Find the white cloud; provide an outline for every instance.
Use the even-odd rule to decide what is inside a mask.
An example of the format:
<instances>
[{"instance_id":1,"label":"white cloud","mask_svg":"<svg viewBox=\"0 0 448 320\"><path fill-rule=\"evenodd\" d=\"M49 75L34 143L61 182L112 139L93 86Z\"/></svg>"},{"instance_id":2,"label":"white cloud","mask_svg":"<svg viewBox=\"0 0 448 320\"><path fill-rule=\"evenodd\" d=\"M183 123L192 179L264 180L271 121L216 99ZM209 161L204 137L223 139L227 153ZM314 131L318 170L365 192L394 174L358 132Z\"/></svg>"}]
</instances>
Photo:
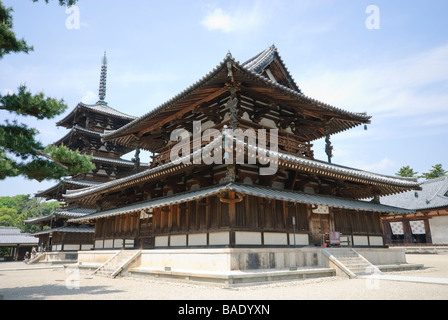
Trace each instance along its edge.
<instances>
[{"instance_id":1,"label":"white cloud","mask_svg":"<svg viewBox=\"0 0 448 320\"><path fill-rule=\"evenodd\" d=\"M232 17L221 9L217 7L213 12L209 12L205 18L202 22L202 23L207 29L212 30L219 30L225 32L235 31L234 30L235 26L232 23Z\"/></svg>"},{"instance_id":2,"label":"white cloud","mask_svg":"<svg viewBox=\"0 0 448 320\"><path fill-rule=\"evenodd\" d=\"M91 90L87 90L84 94L82 98L81 97L81 102L88 104L93 104L98 101L98 94L94 92Z\"/></svg>"},{"instance_id":3,"label":"white cloud","mask_svg":"<svg viewBox=\"0 0 448 320\"><path fill-rule=\"evenodd\" d=\"M237 31L249 31L260 26L267 18L265 13L262 12L261 7L258 2L252 4L248 8L244 2L237 3L242 5L229 12L224 11L222 8L217 8L209 9L205 17L200 23L207 29L211 31L221 31L227 33Z\"/></svg>"}]
</instances>

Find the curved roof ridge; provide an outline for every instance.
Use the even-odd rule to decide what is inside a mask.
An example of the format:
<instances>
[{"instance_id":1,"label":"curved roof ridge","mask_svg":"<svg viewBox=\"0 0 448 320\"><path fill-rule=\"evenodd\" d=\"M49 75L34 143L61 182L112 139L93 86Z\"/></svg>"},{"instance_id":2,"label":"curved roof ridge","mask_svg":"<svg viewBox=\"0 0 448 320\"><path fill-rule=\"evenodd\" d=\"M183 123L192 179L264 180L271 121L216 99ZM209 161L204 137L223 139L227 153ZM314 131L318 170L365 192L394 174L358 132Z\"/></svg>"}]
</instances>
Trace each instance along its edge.
<instances>
[{"instance_id":1,"label":"curved roof ridge","mask_svg":"<svg viewBox=\"0 0 448 320\"><path fill-rule=\"evenodd\" d=\"M252 58L242 64L244 66L248 69L255 72L259 74L269 65L274 61L278 61L286 73L287 80L298 93L302 93L299 87L293 78L280 55L277 49L274 44L271 46Z\"/></svg>"}]
</instances>

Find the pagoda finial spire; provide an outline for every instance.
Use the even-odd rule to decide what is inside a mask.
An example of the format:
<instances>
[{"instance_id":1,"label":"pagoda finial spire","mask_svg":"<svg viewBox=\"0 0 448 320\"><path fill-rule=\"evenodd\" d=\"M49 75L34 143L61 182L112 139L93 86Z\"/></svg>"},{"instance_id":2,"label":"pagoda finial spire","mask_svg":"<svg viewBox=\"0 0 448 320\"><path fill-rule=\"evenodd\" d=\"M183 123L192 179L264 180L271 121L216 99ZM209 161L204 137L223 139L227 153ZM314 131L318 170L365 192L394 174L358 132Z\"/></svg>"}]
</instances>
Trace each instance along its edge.
<instances>
[{"instance_id":1,"label":"pagoda finial spire","mask_svg":"<svg viewBox=\"0 0 448 320\"><path fill-rule=\"evenodd\" d=\"M106 90L107 70L107 62L106 51L102 60L102 62L101 73L99 91L99 103L103 104L107 104L105 101L106 94Z\"/></svg>"}]
</instances>

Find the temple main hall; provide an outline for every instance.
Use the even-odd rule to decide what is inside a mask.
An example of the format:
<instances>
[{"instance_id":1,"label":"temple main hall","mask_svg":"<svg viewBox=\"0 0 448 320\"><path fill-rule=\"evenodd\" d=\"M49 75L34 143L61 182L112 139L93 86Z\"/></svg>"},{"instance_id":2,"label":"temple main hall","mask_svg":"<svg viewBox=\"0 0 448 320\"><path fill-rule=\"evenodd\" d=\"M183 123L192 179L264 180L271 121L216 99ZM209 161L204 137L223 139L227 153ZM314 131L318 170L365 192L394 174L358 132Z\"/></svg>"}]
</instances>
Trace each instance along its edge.
<instances>
[{"instance_id":1,"label":"temple main hall","mask_svg":"<svg viewBox=\"0 0 448 320\"><path fill-rule=\"evenodd\" d=\"M83 188L68 189L62 196L68 207L95 210L91 213L73 218L68 222L94 226L92 249L78 252L81 265L98 266L97 272L116 256L128 254L128 265L118 272L172 273L174 269L206 272L265 269L279 270L310 266L332 269L320 249L332 246L370 250L366 255L388 260L401 259L400 254L389 251L384 240L381 217L391 214L409 214L413 211L379 204L379 197L420 189L416 179L382 175L333 163L331 137L341 132L370 124L372 118L366 114L347 111L306 96L292 77L274 45L243 63L238 62L229 52L214 68L195 83L159 106L151 109L144 115L127 121L121 126L94 133L110 151L135 150L136 171L99 183L93 183ZM313 145L318 139L325 139L326 159L315 159ZM140 153L143 149L151 154L147 167L140 167Z\"/></svg>"}]
</instances>

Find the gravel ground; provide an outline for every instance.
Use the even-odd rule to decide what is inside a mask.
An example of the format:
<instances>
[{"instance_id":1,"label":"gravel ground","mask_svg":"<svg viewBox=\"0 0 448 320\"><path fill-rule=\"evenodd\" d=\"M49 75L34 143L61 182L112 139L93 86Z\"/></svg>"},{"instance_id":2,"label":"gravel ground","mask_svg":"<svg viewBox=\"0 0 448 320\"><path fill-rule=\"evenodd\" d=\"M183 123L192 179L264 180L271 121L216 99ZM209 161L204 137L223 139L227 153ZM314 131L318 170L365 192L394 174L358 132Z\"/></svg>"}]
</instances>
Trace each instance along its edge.
<instances>
[{"instance_id":1,"label":"gravel ground","mask_svg":"<svg viewBox=\"0 0 448 320\"><path fill-rule=\"evenodd\" d=\"M28 266L20 262L2 262L0 266L0 300L111 300L115 299L124 300L336 300L423 300L427 299L448 300L448 285L372 279L349 279L338 277L334 277L275 283L229 289L223 288L160 280L146 280L127 278L108 279L104 277L80 273L75 269L66 269L59 267L41 269L42 265ZM420 263L426 267L422 270L387 273L388 274L448 279L448 254L407 254L408 263ZM17 270L17 268L30 268L26 270Z\"/></svg>"}]
</instances>

